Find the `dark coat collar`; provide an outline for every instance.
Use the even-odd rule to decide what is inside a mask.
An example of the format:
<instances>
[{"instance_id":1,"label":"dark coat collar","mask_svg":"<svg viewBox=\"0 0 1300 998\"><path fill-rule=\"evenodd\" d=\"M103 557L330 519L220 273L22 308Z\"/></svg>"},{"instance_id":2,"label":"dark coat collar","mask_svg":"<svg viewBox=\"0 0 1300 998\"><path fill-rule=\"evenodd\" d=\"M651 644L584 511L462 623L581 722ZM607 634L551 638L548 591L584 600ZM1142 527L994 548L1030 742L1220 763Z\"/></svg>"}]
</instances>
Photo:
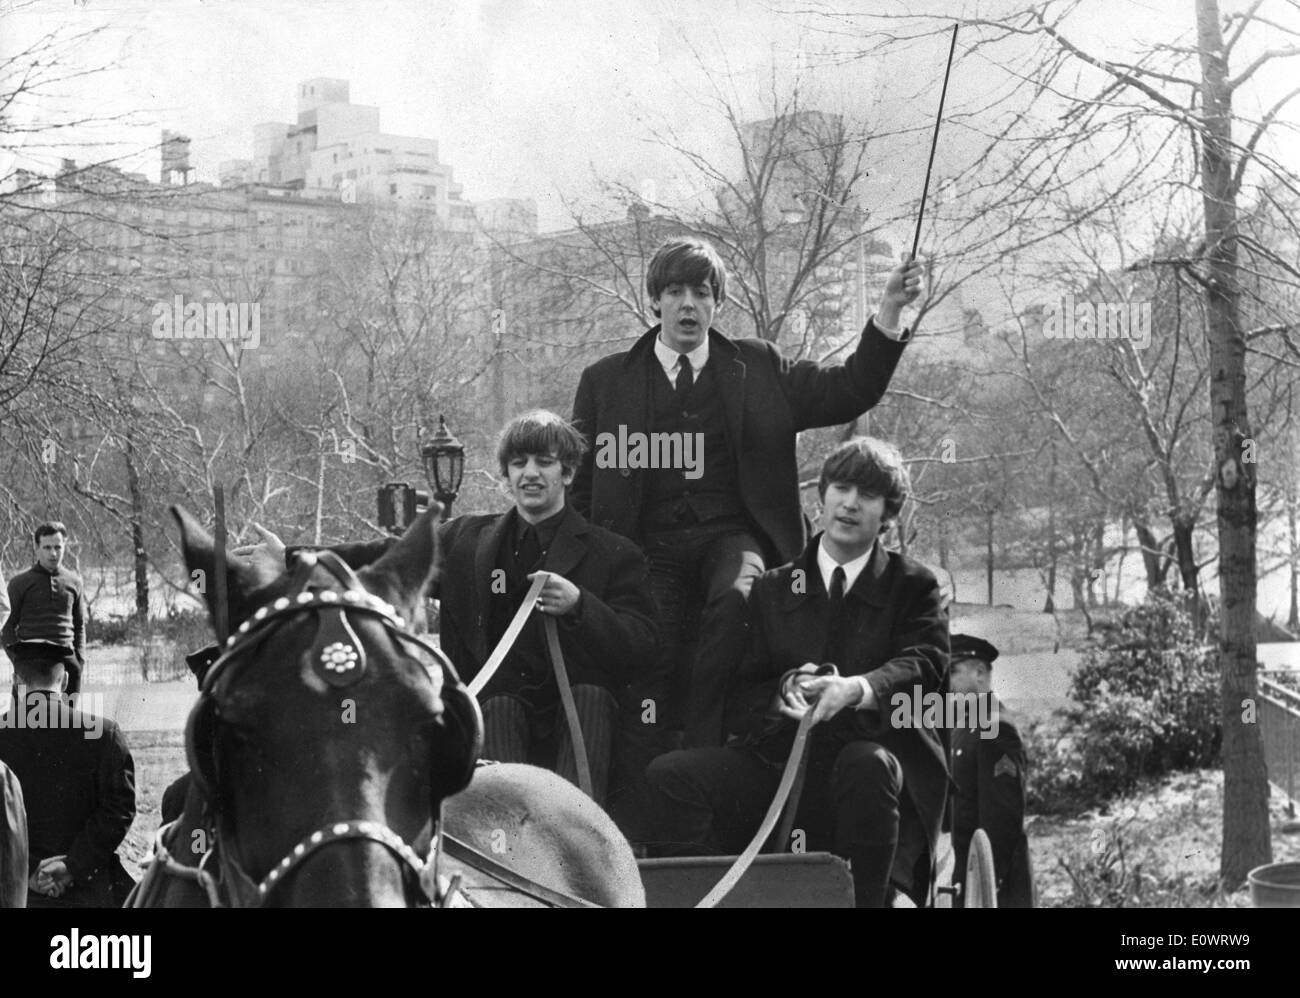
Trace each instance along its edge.
<instances>
[{"instance_id":1,"label":"dark coat collar","mask_svg":"<svg viewBox=\"0 0 1300 998\"><path fill-rule=\"evenodd\" d=\"M566 502L566 513L546 554L543 566L546 571L562 575L570 572L585 556L588 549L585 537L590 531L589 525L583 516Z\"/></svg>"},{"instance_id":2,"label":"dark coat collar","mask_svg":"<svg viewBox=\"0 0 1300 998\"><path fill-rule=\"evenodd\" d=\"M889 573L890 556L878 539L875 543L870 559L846 595L845 599L880 607L887 605L891 585L886 577ZM795 568L803 571L806 584L804 593L795 593L793 585L785 595L784 605L787 610L806 603L809 596L815 596L818 600L827 601L829 596L822 581L817 555L822 534L814 536L798 559L794 563Z\"/></svg>"},{"instance_id":3,"label":"dark coat collar","mask_svg":"<svg viewBox=\"0 0 1300 998\"><path fill-rule=\"evenodd\" d=\"M656 324L640 337L628 352L624 362L625 367L646 362L647 354L653 354L654 344L662 328L662 324ZM730 362L736 360L739 350L735 343L715 327L709 327L709 340L710 362L716 353L720 360Z\"/></svg>"}]
</instances>

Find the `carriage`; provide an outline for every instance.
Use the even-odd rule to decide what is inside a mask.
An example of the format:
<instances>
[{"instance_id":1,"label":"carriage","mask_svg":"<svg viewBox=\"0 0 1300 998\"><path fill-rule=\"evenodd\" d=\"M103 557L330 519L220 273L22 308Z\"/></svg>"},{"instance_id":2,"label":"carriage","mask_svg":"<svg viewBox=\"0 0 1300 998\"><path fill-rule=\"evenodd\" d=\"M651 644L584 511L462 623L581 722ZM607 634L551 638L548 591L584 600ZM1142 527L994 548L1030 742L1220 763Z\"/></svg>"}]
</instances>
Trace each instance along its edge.
<instances>
[{"instance_id":1,"label":"carriage","mask_svg":"<svg viewBox=\"0 0 1300 998\"><path fill-rule=\"evenodd\" d=\"M716 907L799 908L854 907L853 883L847 862L827 852L761 854L728 895ZM640 859L639 865L649 907L676 908L692 907L717 883L736 857ZM987 835L980 829L973 838L966 876L964 906L972 909L997 907L992 850ZM955 868L949 835L945 832L940 838L936 880L929 899L931 907L951 907L961 887L954 882ZM896 902L895 907L910 906Z\"/></svg>"},{"instance_id":2,"label":"carriage","mask_svg":"<svg viewBox=\"0 0 1300 998\"><path fill-rule=\"evenodd\" d=\"M291 578L268 566L225 565L224 550L189 515L176 510L188 566L229 582L230 633L221 656L209 668L185 735L193 778L182 817L158 835L154 860L130 902L136 906L380 905L449 906L851 907L854 892L847 862L827 853L760 854L767 841L788 842L810 714L802 719L778 793L753 841L740 857L638 860L611 820L578 788L543 769L509 764L475 767L482 730L476 701L439 650L408 630L403 619L421 600L433 562L433 528L409 530L380 560L356 573L330 552L303 558ZM966 907L996 907L992 852L985 833L976 831L968 862ZM937 907L952 906L952 853L944 836L928 903ZM384 723L344 723L327 707L334 696ZM561 690L568 688L561 657L554 655Z\"/></svg>"}]
</instances>

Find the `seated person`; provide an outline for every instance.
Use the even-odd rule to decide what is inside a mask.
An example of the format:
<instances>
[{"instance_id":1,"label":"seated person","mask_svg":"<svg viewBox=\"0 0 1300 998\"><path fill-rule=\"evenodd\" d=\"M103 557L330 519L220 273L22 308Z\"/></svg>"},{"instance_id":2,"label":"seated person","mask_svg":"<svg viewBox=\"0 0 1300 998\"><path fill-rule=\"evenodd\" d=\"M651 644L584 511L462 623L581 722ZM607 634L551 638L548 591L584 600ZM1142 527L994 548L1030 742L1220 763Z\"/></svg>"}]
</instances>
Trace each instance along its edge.
<instances>
[{"instance_id":1,"label":"seated person","mask_svg":"<svg viewBox=\"0 0 1300 998\"><path fill-rule=\"evenodd\" d=\"M793 742L795 722L811 709L816 726L810 731L806 780L794 821L808 850L827 849L851 862L857 906L884 907L900 889L920 905L927 895L948 782L945 754L936 729L912 726L911 699L940 691L947 667L948 634L938 581L926 568L882 546L879 536L898 515L909 494L910 480L896 448L861 436L837 447L824 462L818 490L823 503L820 530L798 560L761 575L750 598L749 639L728 713L729 728L741 734L725 747L672 752L653 761L648 773L660 850L669 853L727 854L741 851L758 827L774 795Z\"/></svg>"},{"instance_id":2,"label":"seated person","mask_svg":"<svg viewBox=\"0 0 1300 998\"><path fill-rule=\"evenodd\" d=\"M515 504L504 514L462 515L439 527L440 573L429 594L441 600L440 643L464 681L471 681L502 637L539 570L551 574L538 599L538 612L557 619L559 640L577 708L597 802L605 802L613 729L618 707L614 692L653 664L658 648L658 629L645 558L633 541L591 524L566 502L566 493L587 443L572 425L554 413L536 410L511 419L499 435L497 455L503 481ZM485 727L483 759L543 764L576 784L576 762L539 616L534 612L480 699ZM331 548L355 569L379 558L392 539ZM263 534L274 550L273 535Z\"/></svg>"},{"instance_id":3,"label":"seated person","mask_svg":"<svg viewBox=\"0 0 1300 998\"><path fill-rule=\"evenodd\" d=\"M952 737L952 774L956 789L953 799L952 836L955 861L955 879L964 879L971 839L976 829L981 827L989 837L993 854L998 907L1033 907L1033 891L1028 842L1024 829L1027 764L1026 755L1014 720L991 691L991 668L999 650L981 638L952 634L950 684L954 695L979 698L985 702L966 712L967 724L954 726Z\"/></svg>"},{"instance_id":4,"label":"seated person","mask_svg":"<svg viewBox=\"0 0 1300 998\"><path fill-rule=\"evenodd\" d=\"M113 721L83 712L62 699L67 679L62 662L36 659L15 662L16 696L8 714L0 718L0 760L11 769L23 787L29 828L29 907L120 907L134 882L116 854L135 817L134 761L121 731Z\"/></svg>"}]
</instances>

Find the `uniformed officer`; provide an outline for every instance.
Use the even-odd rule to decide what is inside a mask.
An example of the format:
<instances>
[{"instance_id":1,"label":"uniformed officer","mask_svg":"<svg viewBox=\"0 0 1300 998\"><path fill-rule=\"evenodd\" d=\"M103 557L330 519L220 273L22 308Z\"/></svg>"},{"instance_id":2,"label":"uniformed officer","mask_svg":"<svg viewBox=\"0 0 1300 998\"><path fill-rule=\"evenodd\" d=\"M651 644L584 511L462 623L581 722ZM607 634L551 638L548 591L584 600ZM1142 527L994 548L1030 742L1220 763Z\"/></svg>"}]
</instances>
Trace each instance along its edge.
<instances>
[{"instance_id":1,"label":"uniformed officer","mask_svg":"<svg viewBox=\"0 0 1300 998\"><path fill-rule=\"evenodd\" d=\"M988 640L954 633L951 637L950 688L953 694L973 694L978 700L978 709L967 712L966 724L953 729L951 774L957 789L953 799L952 836L958 878L964 878L971 839L977 827L984 829L992 845L999 908L1033 907L1033 891L1028 842L1024 829L1027 764L1025 752L1016 724L991 691L991 667L999 652Z\"/></svg>"}]
</instances>

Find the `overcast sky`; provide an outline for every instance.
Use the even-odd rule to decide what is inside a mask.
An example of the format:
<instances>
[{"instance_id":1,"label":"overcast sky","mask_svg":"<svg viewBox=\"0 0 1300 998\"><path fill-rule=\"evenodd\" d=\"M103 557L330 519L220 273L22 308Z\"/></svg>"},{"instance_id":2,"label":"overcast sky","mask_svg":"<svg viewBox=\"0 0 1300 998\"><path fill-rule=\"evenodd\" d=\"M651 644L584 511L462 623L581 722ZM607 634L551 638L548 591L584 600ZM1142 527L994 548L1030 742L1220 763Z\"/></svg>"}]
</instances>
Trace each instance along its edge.
<instances>
[{"instance_id":1,"label":"overcast sky","mask_svg":"<svg viewBox=\"0 0 1300 998\"><path fill-rule=\"evenodd\" d=\"M712 84L726 88L741 108L758 117L764 86L774 71L784 80L801 67L818 103L828 109L864 113L885 130L912 128L912 137L885 143L897 166L879 173L874 199L915 196L946 46L943 39L927 39L890 65L877 58L842 62L834 53L859 44L856 28L785 10L806 11L817 3L746 0L163 0L41 0L0 17L0 54L10 57L41 31L108 27L76 55L85 66L108 65L108 71L61 85L59 100L20 109L20 115L134 115L138 128L115 125L94 131L95 140L111 139L124 167L157 176L157 133L166 126L192 137L192 161L201 180L216 180L219 161L251 157L254 123L295 120L295 85L314 76L347 78L354 103L377 105L384 132L434 138L469 201L509 195L536 199L546 228L564 223L563 199L590 200L596 175L638 186L651 178L662 200L690 195L674 179L677 162L652 140L666 121L711 157L724 157L728 141L706 99ZM1077 38L1109 58L1121 58L1145 37L1169 39L1171 22L1192 33L1192 0L1099 0L1071 24ZM1007 85L1004 70L977 56L962 63L949 100L955 112ZM995 7L995 2L913 2L891 6L909 13L957 14ZM83 161L105 156L103 149L35 149L29 143L26 159L50 169L64 153ZM963 147L962 126L955 122L940 147L938 170ZM844 0L839 9L885 11L891 3Z\"/></svg>"}]
</instances>

